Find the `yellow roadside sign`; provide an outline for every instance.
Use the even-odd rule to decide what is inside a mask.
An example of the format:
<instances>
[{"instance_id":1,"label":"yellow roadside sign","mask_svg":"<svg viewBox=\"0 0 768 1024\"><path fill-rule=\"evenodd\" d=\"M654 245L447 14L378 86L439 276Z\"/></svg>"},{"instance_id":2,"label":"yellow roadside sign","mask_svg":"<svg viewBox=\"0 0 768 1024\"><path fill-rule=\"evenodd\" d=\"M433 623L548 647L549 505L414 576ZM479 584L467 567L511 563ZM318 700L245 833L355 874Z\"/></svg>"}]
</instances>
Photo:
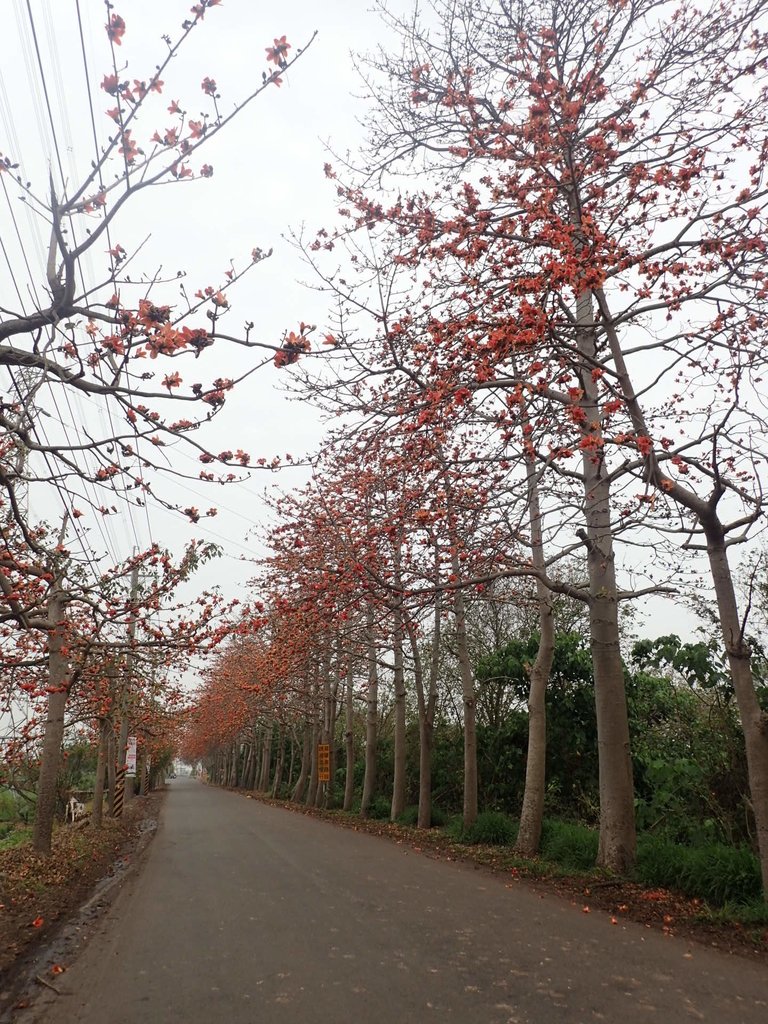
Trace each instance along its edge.
<instances>
[{"instance_id":1,"label":"yellow roadside sign","mask_svg":"<svg viewBox=\"0 0 768 1024\"><path fill-rule=\"evenodd\" d=\"M330 781L330 744L318 744L318 781L322 782L326 782Z\"/></svg>"}]
</instances>

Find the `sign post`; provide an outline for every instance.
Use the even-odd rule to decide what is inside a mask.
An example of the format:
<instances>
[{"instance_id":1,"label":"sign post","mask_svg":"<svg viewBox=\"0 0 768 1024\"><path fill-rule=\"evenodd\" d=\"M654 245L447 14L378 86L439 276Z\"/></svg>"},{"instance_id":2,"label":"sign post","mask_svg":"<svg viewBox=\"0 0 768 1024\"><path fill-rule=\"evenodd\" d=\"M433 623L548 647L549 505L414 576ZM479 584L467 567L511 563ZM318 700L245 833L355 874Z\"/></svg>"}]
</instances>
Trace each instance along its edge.
<instances>
[{"instance_id":1,"label":"sign post","mask_svg":"<svg viewBox=\"0 0 768 1024\"><path fill-rule=\"evenodd\" d=\"M137 736L129 736L127 741L126 758L126 769L128 777L135 777L137 766Z\"/></svg>"},{"instance_id":2,"label":"sign post","mask_svg":"<svg viewBox=\"0 0 768 1024\"><path fill-rule=\"evenodd\" d=\"M330 782L330 744L318 744L318 782Z\"/></svg>"}]
</instances>

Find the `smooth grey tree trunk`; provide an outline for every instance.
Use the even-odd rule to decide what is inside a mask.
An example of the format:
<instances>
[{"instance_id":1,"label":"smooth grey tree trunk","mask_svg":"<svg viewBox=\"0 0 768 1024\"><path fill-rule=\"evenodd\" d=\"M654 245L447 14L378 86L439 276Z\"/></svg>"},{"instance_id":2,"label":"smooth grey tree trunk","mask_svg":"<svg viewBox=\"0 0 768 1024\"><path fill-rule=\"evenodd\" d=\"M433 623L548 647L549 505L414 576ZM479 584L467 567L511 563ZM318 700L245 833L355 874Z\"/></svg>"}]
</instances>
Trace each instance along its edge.
<instances>
[{"instance_id":1,"label":"smooth grey tree trunk","mask_svg":"<svg viewBox=\"0 0 768 1024\"><path fill-rule=\"evenodd\" d=\"M374 627L374 618L373 607L368 605L366 621L368 676L366 698L366 738L364 778L361 805L361 816L368 816L375 792L378 732L378 669Z\"/></svg>"},{"instance_id":2,"label":"smooth grey tree trunk","mask_svg":"<svg viewBox=\"0 0 768 1024\"><path fill-rule=\"evenodd\" d=\"M747 760L751 804L755 819L763 892L768 896L768 713L762 710L755 689L751 665L751 651L744 637L743 625L739 613L723 528L719 522L705 521L703 525L707 542L707 551L715 592L723 639L743 730Z\"/></svg>"},{"instance_id":3,"label":"smooth grey tree trunk","mask_svg":"<svg viewBox=\"0 0 768 1024\"><path fill-rule=\"evenodd\" d=\"M394 688L394 756L393 787L390 814L390 820L395 821L404 813L406 804L406 693L403 644L404 640L403 619L401 601L396 599L393 609L393 633L392 637L394 666L393 678ZM395 562L395 586L401 588L398 568L399 552L397 552Z\"/></svg>"},{"instance_id":4,"label":"smooth grey tree trunk","mask_svg":"<svg viewBox=\"0 0 768 1024\"><path fill-rule=\"evenodd\" d=\"M255 753L253 735L253 725L247 729L245 736L246 754L241 783L242 788L246 790L253 790L255 778Z\"/></svg>"},{"instance_id":5,"label":"smooth grey tree trunk","mask_svg":"<svg viewBox=\"0 0 768 1024\"><path fill-rule=\"evenodd\" d=\"M724 493L722 485L716 485L708 500L703 499L679 481L666 476L651 451L647 463L647 471L653 484L694 515L703 530L707 544L707 552L716 600L721 631L739 711L745 744L751 802L756 825L763 894L768 897L768 716L760 707L751 666L751 651L744 637L744 624L739 613L734 584L729 562L725 528L718 517L717 508ZM644 414L628 371L621 342L613 322L605 293L599 289L596 294L622 392L637 436L650 436Z\"/></svg>"},{"instance_id":6,"label":"smooth grey tree trunk","mask_svg":"<svg viewBox=\"0 0 768 1024\"><path fill-rule=\"evenodd\" d=\"M94 827L100 827L103 820L103 811L106 767L108 752L108 736L111 726L108 719L102 719L99 726L99 739L91 820Z\"/></svg>"},{"instance_id":7,"label":"smooth grey tree trunk","mask_svg":"<svg viewBox=\"0 0 768 1024\"><path fill-rule=\"evenodd\" d=\"M354 664L350 651L348 655L345 679L345 731L344 735L345 753L345 786L343 808L344 812L349 812L352 808L354 800L354 776L355 760L354 737Z\"/></svg>"},{"instance_id":8,"label":"smooth grey tree trunk","mask_svg":"<svg viewBox=\"0 0 768 1024\"><path fill-rule=\"evenodd\" d=\"M298 743L295 727L291 725L290 732L290 754L287 779L286 784L289 791L292 790L297 747Z\"/></svg>"},{"instance_id":9,"label":"smooth grey tree trunk","mask_svg":"<svg viewBox=\"0 0 768 1024\"><path fill-rule=\"evenodd\" d=\"M318 773L318 746L320 733L320 729L315 710L312 723L310 743L310 766L309 781L305 803L306 805L311 807L316 805L319 782ZM313 696L316 698L316 691Z\"/></svg>"},{"instance_id":10,"label":"smooth grey tree trunk","mask_svg":"<svg viewBox=\"0 0 768 1024\"><path fill-rule=\"evenodd\" d=\"M583 506L586 529L578 532L587 550L590 634L594 682L599 769L600 829L598 865L621 874L627 874L634 866L636 851L634 792L623 662L621 658L614 543L610 501L611 493L609 472L602 459L595 458L593 447L585 446L582 457L584 496ZM591 290L584 290L577 298L576 345L581 358L579 374L582 397L580 407L584 415L584 431L599 441L601 416L598 389L592 371L599 361Z\"/></svg>"},{"instance_id":11,"label":"smooth grey tree trunk","mask_svg":"<svg viewBox=\"0 0 768 1024\"><path fill-rule=\"evenodd\" d=\"M430 828L432 823L432 756L434 733L434 720L437 698L437 686L439 662L439 647L441 627L441 603L439 592L435 597L434 620L428 691L425 692L423 664L418 644L418 637L412 625L406 622L406 629L409 639L414 667L414 681L417 698L419 737L419 792L417 826L421 828Z\"/></svg>"},{"instance_id":12,"label":"smooth grey tree trunk","mask_svg":"<svg viewBox=\"0 0 768 1024\"><path fill-rule=\"evenodd\" d=\"M260 792L265 793L269 791L270 787L271 762L272 758L272 749L274 730L272 723L263 725L263 740L261 756L261 762L258 788Z\"/></svg>"},{"instance_id":13,"label":"smooth grey tree trunk","mask_svg":"<svg viewBox=\"0 0 768 1024\"><path fill-rule=\"evenodd\" d=\"M273 799L278 798L283 777L285 759L286 737L285 725L281 722L279 726L278 739L278 749L274 776L271 791L271 795Z\"/></svg>"},{"instance_id":14,"label":"smooth grey tree trunk","mask_svg":"<svg viewBox=\"0 0 768 1024\"><path fill-rule=\"evenodd\" d=\"M551 591L537 578L536 584L540 638L536 657L530 671L528 706L528 743L525 782L518 834L514 850L522 856L531 857L539 853L546 788L546 692L554 656L554 623ZM536 468L532 458L527 457L526 467L532 562L535 568L544 571L545 565L542 531L542 516L540 504Z\"/></svg>"},{"instance_id":15,"label":"smooth grey tree trunk","mask_svg":"<svg viewBox=\"0 0 768 1024\"><path fill-rule=\"evenodd\" d=\"M302 754L299 775L291 797L292 802L303 802L306 792L309 778L311 759L312 733L312 726L308 713L304 722L302 744Z\"/></svg>"},{"instance_id":16,"label":"smooth grey tree trunk","mask_svg":"<svg viewBox=\"0 0 768 1024\"><path fill-rule=\"evenodd\" d=\"M464 779L463 824L468 828L477 821L478 807L477 733L476 728L476 697L473 673L468 648L466 624L466 614L464 596L461 590L457 589L454 593L453 606L456 635L456 649L462 688L464 739ZM460 568L458 559L454 558L455 563L453 570L458 578Z\"/></svg>"},{"instance_id":17,"label":"smooth grey tree trunk","mask_svg":"<svg viewBox=\"0 0 768 1024\"><path fill-rule=\"evenodd\" d=\"M335 720L333 693L331 678L331 649L330 644L326 642L323 650L321 670L322 697L321 702L321 720L318 738L318 742L329 746L329 755L332 750L333 731ZM329 756L329 780L320 782L318 778L318 786L315 799L315 806L327 808L331 799L332 782L334 773L333 758Z\"/></svg>"},{"instance_id":18,"label":"smooth grey tree trunk","mask_svg":"<svg viewBox=\"0 0 768 1024\"><path fill-rule=\"evenodd\" d=\"M455 628L456 650L462 693L464 748L463 798L463 824L466 829L477 821L478 807L477 731L476 724L476 697L474 675L469 654L466 621L466 604L463 591L459 585L453 591L453 612ZM447 528L452 576L456 582L461 580L462 572L459 554L461 542L451 480L444 457L440 452L440 457L444 470L442 478L446 494Z\"/></svg>"}]
</instances>

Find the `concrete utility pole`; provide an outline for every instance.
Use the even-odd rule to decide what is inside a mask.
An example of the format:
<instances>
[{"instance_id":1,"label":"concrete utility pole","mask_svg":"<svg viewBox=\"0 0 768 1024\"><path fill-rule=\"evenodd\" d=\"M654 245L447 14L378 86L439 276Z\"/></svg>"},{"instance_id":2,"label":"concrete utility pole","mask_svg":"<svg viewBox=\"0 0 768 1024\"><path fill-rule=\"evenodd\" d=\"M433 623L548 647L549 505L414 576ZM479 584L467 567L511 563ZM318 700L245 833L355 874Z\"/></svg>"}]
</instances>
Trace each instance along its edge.
<instances>
[{"instance_id":1,"label":"concrete utility pole","mask_svg":"<svg viewBox=\"0 0 768 1024\"><path fill-rule=\"evenodd\" d=\"M131 611L127 631L128 647L125 674L121 689L121 720L117 752L115 795L113 817L122 816L124 801L132 796L132 784L126 788L126 758L130 725L129 714L132 681L135 657L133 650L136 632L136 603L138 596L138 565L132 570L130 598L131 602Z\"/></svg>"},{"instance_id":2,"label":"concrete utility pole","mask_svg":"<svg viewBox=\"0 0 768 1024\"><path fill-rule=\"evenodd\" d=\"M33 835L33 847L36 852L46 854L50 853L56 802L56 778L61 764L65 708L68 694L67 687L69 672L68 661L62 650L64 642L66 601L57 579L51 589L48 601L47 614L52 625L48 637L48 686L47 713L44 730L38 785L38 796Z\"/></svg>"},{"instance_id":3,"label":"concrete utility pole","mask_svg":"<svg viewBox=\"0 0 768 1024\"><path fill-rule=\"evenodd\" d=\"M99 743L94 792L92 816L92 824L97 827L102 824L105 779L110 747L110 737L112 726L112 706L115 695L117 670L114 662L111 657L107 663L106 674L109 680L109 714L99 720ZM109 806L110 813L113 806L113 797L110 795Z\"/></svg>"}]
</instances>

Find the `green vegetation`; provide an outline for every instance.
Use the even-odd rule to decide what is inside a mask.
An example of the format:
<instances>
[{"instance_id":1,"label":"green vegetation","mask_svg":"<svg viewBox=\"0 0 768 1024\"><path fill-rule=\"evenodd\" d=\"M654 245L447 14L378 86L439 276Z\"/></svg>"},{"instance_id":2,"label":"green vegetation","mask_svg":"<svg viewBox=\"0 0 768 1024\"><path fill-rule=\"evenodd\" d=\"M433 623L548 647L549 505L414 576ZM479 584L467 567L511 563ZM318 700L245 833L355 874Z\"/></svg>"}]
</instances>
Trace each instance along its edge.
<instances>
[{"instance_id":1,"label":"green vegetation","mask_svg":"<svg viewBox=\"0 0 768 1024\"><path fill-rule=\"evenodd\" d=\"M32 830L30 826L12 826L7 824L0 827L0 850L9 849L19 846L27 842L31 839Z\"/></svg>"},{"instance_id":2,"label":"green vegetation","mask_svg":"<svg viewBox=\"0 0 768 1024\"><path fill-rule=\"evenodd\" d=\"M715 643L682 643L675 635L637 642L629 652L626 674L639 832L638 862L632 880L651 887L661 887L701 900L712 908L745 908L745 915L761 922L760 880L740 729L724 662ZM483 809L472 827L464 828L461 817L462 733L459 721L444 708L436 723L432 770L433 798L446 812L433 808L433 823L457 843L507 848L511 857L525 778L528 673L539 639L533 634L526 640L514 639L477 659L479 788ZM592 873L598 851L598 761L590 651L582 631L559 633L547 697L548 738L546 816L541 837L540 858L530 868L543 873ZM378 791L369 811L371 819L389 818L392 777L392 740L384 729L377 750ZM398 822L415 828L418 815L418 732L412 720L408 730L408 806ZM357 761L356 781L362 782L362 763Z\"/></svg>"},{"instance_id":3,"label":"green vegetation","mask_svg":"<svg viewBox=\"0 0 768 1024\"><path fill-rule=\"evenodd\" d=\"M496 811L483 811L478 816L477 820L468 828L464 826L460 817L452 819L447 828L448 833L458 841L471 845L508 845L514 842L518 828L517 822L504 813Z\"/></svg>"}]
</instances>

